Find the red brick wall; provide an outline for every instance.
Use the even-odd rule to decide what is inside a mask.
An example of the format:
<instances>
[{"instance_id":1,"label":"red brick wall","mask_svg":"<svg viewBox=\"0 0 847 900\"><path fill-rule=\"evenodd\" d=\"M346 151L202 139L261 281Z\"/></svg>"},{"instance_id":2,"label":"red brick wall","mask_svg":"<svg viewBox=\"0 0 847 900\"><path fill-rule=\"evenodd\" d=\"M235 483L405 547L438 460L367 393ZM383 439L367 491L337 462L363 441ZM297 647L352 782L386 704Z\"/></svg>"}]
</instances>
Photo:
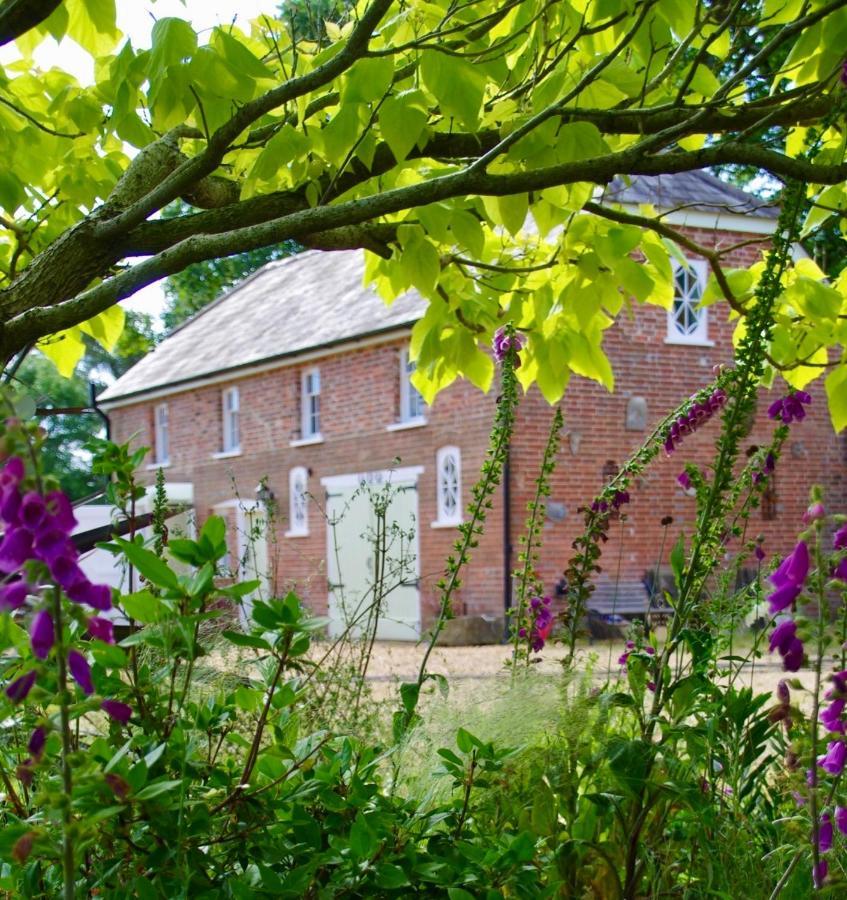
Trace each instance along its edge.
<instances>
[{"instance_id":1,"label":"red brick wall","mask_svg":"<svg viewBox=\"0 0 847 900\"><path fill-rule=\"evenodd\" d=\"M454 529L431 528L436 518L435 461L438 447L457 444L462 450L463 506L470 501L470 486L483 461L493 410L493 395L484 396L466 382L457 383L437 398L423 427L388 432L385 427L399 420L399 351L407 342L398 341L231 381L240 388L241 456L215 460L221 446L221 384L163 397L170 409L170 464L166 471L167 481L193 483L198 517L201 521L218 504L238 496L251 501L259 481L266 476L280 509L273 563L280 589L295 583L318 613L326 612L326 530L319 507L323 505L322 477L387 469L395 465L425 467L418 483L421 592L423 621L430 622L438 605L435 587L456 536ZM502 609L502 508L497 503L456 604L461 612L478 613ZM300 382L303 369L318 365L321 373L321 424L324 443L291 448L290 442L300 437ZM288 526L288 472L297 465L310 469L309 488L319 502L310 502L308 537L284 537ZM114 439L153 447L152 401L114 409L111 414Z\"/></svg>"},{"instance_id":2,"label":"red brick wall","mask_svg":"<svg viewBox=\"0 0 847 900\"><path fill-rule=\"evenodd\" d=\"M456 535L452 529L435 529L435 457L438 447L454 443L462 449L463 505L484 457L496 389L487 396L461 381L439 395L424 427L390 432L385 427L396 421L399 406L398 353L404 342L400 341L341 353L319 361L232 380L240 389L242 457L213 459L221 447L221 384L169 396L171 462L167 480L193 482L199 519L236 494L252 501L259 480L266 476L281 509L273 554L280 589L294 582L317 612L326 611L326 531L315 503L310 506L310 536L287 538L288 471L300 465L310 468L309 489L322 501L321 477L389 468L394 464L425 467L419 482L420 566L424 623L432 621L437 602L434 588ZM724 305L708 310L711 347L666 345L667 313L657 307L637 306L634 319L623 312L616 327L607 332L606 349L616 376L615 394L585 379L572 378L564 403L565 429L551 500L567 508L562 521L546 520L540 573L551 591L571 555L571 544L583 521L576 509L600 490L607 461L620 465L646 438L653 424L686 397L709 382L715 365L731 361L731 331ZM604 552L602 582L608 588L620 563L620 583L637 586L645 570L655 567L662 538L659 520L668 514L675 517L662 555L664 564L677 533L691 522L695 503L675 483L686 461L706 465L720 424L716 419L686 441L671 459L659 458L634 487L624 526L614 525ZM755 511L750 533L765 533L768 551L785 551L795 534L811 483L822 483L832 504L844 507L847 496L847 443L833 436L822 391L815 387L808 419L793 427L777 476L778 518L768 523ZM534 389L522 401L511 461L513 565L553 411ZM500 614L503 608L503 496L499 492L485 534L465 575L457 612ZM290 441L299 437L300 373L309 365L320 366L323 444L290 448ZM111 411L115 438L153 445L151 400ZM647 399L647 431L625 431L627 401L635 395ZM772 431L765 414L771 396L764 391L758 421L747 443L766 444ZM731 252L728 266L748 266L759 258L760 247L749 245ZM722 233L718 241L724 246L747 240L750 235ZM689 235L703 244L716 239L712 232L691 230Z\"/></svg>"}]
</instances>

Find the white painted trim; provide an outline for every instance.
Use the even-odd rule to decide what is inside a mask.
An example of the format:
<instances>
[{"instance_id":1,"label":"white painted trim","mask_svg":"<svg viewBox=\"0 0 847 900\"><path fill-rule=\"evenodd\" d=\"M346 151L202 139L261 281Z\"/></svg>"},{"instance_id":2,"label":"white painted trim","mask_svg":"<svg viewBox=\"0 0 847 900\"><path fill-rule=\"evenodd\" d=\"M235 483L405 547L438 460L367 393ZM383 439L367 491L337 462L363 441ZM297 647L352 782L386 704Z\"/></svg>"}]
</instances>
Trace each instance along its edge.
<instances>
[{"instance_id":1,"label":"white painted trim","mask_svg":"<svg viewBox=\"0 0 847 900\"><path fill-rule=\"evenodd\" d=\"M447 522L438 520L431 522L430 528L434 529L455 529L465 521L463 519Z\"/></svg>"},{"instance_id":2,"label":"white painted trim","mask_svg":"<svg viewBox=\"0 0 847 900\"><path fill-rule=\"evenodd\" d=\"M212 509L218 509L237 508L241 507L247 510L252 510L261 505L261 502L256 500L246 500L242 498L234 498L229 500L216 503L212 505Z\"/></svg>"},{"instance_id":3,"label":"white painted trim","mask_svg":"<svg viewBox=\"0 0 847 900\"><path fill-rule=\"evenodd\" d=\"M189 507L194 504L194 488L192 482L165 482L164 486L167 499L170 503L182 505ZM152 509L155 498L156 485L150 485L145 488L145 495L137 501L137 511L141 513Z\"/></svg>"},{"instance_id":4,"label":"white painted trim","mask_svg":"<svg viewBox=\"0 0 847 900\"><path fill-rule=\"evenodd\" d=\"M323 435L319 434L311 437L293 440L289 442L289 447L298 447L322 444L325 440Z\"/></svg>"},{"instance_id":5,"label":"white painted trim","mask_svg":"<svg viewBox=\"0 0 847 900\"><path fill-rule=\"evenodd\" d=\"M734 231L753 234L771 235L776 232L777 219L761 217L754 214L741 214L722 211L707 212L702 210L682 209L662 214L661 208L657 207L659 221L666 224L721 231ZM637 215L643 215L638 204L619 204L625 212Z\"/></svg>"},{"instance_id":6,"label":"white painted trim","mask_svg":"<svg viewBox=\"0 0 847 900\"><path fill-rule=\"evenodd\" d=\"M171 462L166 462L162 463L150 463L145 466L145 470L150 471L155 471L159 469L166 469L171 466Z\"/></svg>"},{"instance_id":7,"label":"white painted trim","mask_svg":"<svg viewBox=\"0 0 847 900\"><path fill-rule=\"evenodd\" d=\"M700 339L686 340L684 337L680 336L677 338L666 337L663 344L675 346L684 346L695 347L710 348L715 346L715 342L711 340L704 340Z\"/></svg>"},{"instance_id":8,"label":"white painted trim","mask_svg":"<svg viewBox=\"0 0 847 900\"><path fill-rule=\"evenodd\" d=\"M423 417L419 417L419 418L406 421L392 423L386 426L386 431L391 432L400 431L418 428L428 425L428 420Z\"/></svg>"},{"instance_id":9,"label":"white painted trim","mask_svg":"<svg viewBox=\"0 0 847 900\"><path fill-rule=\"evenodd\" d=\"M243 451L239 448L234 450L217 452L210 455L212 459L225 459L237 457L243 455Z\"/></svg>"},{"instance_id":10,"label":"white painted trim","mask_svg":"<svg viewBox=\"0 0 847 900\"><path fill-rule=\"evenodd\" d=\"M412 326L400 326L388 333L360 339L353 338L348 341L340 341L328 347L293 354L283 359L262 362L232 370L197 377L172 386L163 386L146 391L136 391L130 396L99 400L98 405L105 411L149 402L155 399L188 392L197 388L228 383L279 369L284 369L369 347L395 343L404 339L410 334Z\"/></svg>"},{"instance_id":11,"label":"white painted trim","mask_svg":"<svg viewBox=\"0 0 847 900\"><path fill-rule=\"evenodd\" d=\"M388 482L399 484L411 482L416 484L420 475L426 470L423 466L409 466L395 469L388 469L357 473L349 473L341 475L327 476L320 479L321 485L328 489L334 489L355 488L364 482L376 484L383 484Z\"/></svg>"}]
</instances>

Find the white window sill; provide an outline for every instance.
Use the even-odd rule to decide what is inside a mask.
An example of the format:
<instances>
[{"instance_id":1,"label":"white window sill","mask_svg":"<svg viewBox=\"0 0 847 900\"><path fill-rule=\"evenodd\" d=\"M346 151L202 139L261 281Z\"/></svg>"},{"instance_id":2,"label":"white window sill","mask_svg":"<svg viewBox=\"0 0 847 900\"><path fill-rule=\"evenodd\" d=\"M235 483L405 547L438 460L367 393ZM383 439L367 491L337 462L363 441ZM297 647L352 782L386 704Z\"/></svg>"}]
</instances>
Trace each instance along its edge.
<instances>
[{"instance_id":1,"label":"white window sill","mask_svg":"<svg viewBox=\"0 0 847 900\"><path fill-rule=\"evenodd\" d=\"M463 520L456 520L452 521L435 521L431 523L431 528L436 529L449 529L456 528L460 525L463 524Z\"/></svg>"},{"instance_id":2,"label":"white window sill","mask_svg":"<svg viewBox=\"0 0 847 900\"><path fill-rule=\"evenodd\" d=\"M286 531L283 536L286 538L302 538L309 537L309 531Z\"/></svg>"},{"instance_id":3,"label":"white window sill","mask_svg":"<svg viewBox=\"0 0 847 900\"><path fill-rule=\"evenodd\" d=\"M313 445L324 443L324 437L320 434L309 437L293 440L289 442L289 447L297 447Z\"/></svg>"},{"instance_id":4,"label":"white window sill","mask_svg":"<svg viewBox=\"0 0 847 900\"><path fill-rule=\"evenodd\" d=\"M714 347L716 342L706 339L688 339L681 337L666 337L664 341L665 345L704 347Z\"/></svg>"},{"instance_id":5,"label":"white window sill","mask_svg":"<svg viewBox=\"0 0 847 900\"><path fill-rule=\"evenodd\" d=\"M392 432L423 427L428 424L427 420L424 418L417 418L404 421L393 423L386 426L386 431Z\"/></svg>"},{"instance_id":6,"label":"white window sill","mask_svg":"<svg viewBox=\"0 0 847 900\"><path fill-rule=\"evenodd\" d=\"M242 455L242 450L240 448L232 450L217 452L212 454L211 457L213 459L225 459L230 458L237 457Z\"/></svg>"},{"instance_id":7,"label":"white window sill","mask_svg":"<svg viewBox=\"0 0 847 900\"><path fill-rule=\"evenodd\" d=\"M167 462L155 463L146 464L145 469L148 471L154 471L160 469L164 469L170 467L171 463L168 460Z\"/></svg>"}]
</instances>

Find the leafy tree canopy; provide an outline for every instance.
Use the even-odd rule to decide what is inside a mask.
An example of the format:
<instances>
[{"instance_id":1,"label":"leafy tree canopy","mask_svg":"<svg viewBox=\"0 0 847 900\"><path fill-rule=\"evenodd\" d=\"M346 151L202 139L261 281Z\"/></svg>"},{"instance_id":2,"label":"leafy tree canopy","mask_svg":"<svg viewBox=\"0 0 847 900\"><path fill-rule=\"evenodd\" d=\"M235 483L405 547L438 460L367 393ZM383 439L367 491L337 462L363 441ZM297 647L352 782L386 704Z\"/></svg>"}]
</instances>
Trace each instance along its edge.
<instances>
[{"instance_id":1,"label":"leafy tree canopy","mask_svg":"<svg viewBox=\"0 0 847 900\"><path fill-rule=\"evenodd\" d=\"M0 358L7 361L31 344L56 334L44 348L67 371L82 353L84 332L109 346L124 324L117 301L194 263L292 241L322 249L360 247L369 250L367 276L387 298L413 286L432 302L412 335L419 385L428 398L461 374L484 388L492 382L493 366L483 348L497 327L510 321L530 337L520 375L525 386L535 381L551 401L561 395L572 372L613 387L613 374L602 348L603 335L627 302L671 303L671 251L680 238L647 210L635 217L595 198L595 188L620 175L656 175L730 164L805 184L812 203L804 227L807 234L833 219L842 227L845 190L842 66L847 28L847 0L469 0L363 0L318 30L272 8L248 28L222 27L199 36L187 21L163 17L152 26L152 49L138 50L116 31L114 0L64 0L23 6L8 0L0 5L0 43L16 39L25 59L0 73L0 145L13 167L0 172L0 273ZM834 426L847 425L846 277L827 284L822 271L806 260L786 276L769 358L796 387L825 374ZM46 35L72 37L96 58L96 84L84 87L60 69L37 73L29 54ZM729 303L742 331L760 271L725 273L719 254L709 254L716 279L712 299ZM155 215L179 197L192 208L172 219Z\"/></svg>"}]
</instances>

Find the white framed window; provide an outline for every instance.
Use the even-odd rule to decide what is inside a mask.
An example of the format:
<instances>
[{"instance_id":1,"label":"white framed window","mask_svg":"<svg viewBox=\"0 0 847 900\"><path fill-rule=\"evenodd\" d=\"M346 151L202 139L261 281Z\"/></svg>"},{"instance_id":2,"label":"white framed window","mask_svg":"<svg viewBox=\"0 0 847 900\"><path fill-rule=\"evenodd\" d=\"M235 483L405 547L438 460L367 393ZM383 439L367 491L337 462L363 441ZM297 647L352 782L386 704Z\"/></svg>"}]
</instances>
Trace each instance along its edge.
<instances>
[{"instance_id":1,"label":"white framed window","mask_svg":"<svg viewBox=\"0 0 847 900\"><path fill-rule=\"evenodd\" d=\"M316 367L305 370L302 374L301 387L301 438L305 440L312 438L320 438L321 434L320 407L320 398L321 387L320 370Z\"/></svg>"},{"instance_id":2,"label":"white framed window","mask_svg":"<svg viewBox=\"0 0 847 900\"><path fill-rule=\"evenodd\" d=\"M699 260L687 260L685 265L674 261L674 296L672 306L668 313L668 324L667 343L709 345L708 334L708 312L706 308L698 307L704 292L707 279L707 262Z\"/></svg>"},{"instance_id":3,"label":"white framed window","mask_svg":"<svg viewBox=\"0 0 847 900\"><path fill-rule=\"evenodd\" d=\"M425 419L425 404L421 395L411 382L411 376L415 370L417 364L409 359L408 349L404 348L400 353L400 412L399 419L401 423L422 423Z\"/></svg>"},{"instance_id":4,"label":"white framed window","mask_svg":"<svg viewBox=\"0 0 847 900\"><path fill-rule=\"evenodd\" d=\"M286 537L305 536L309 534L307 497L308 485L308 470L304 467L295 467L289 471L289 529L286 533Z\"/></svg>"},{"instance_id":5,"label":"white framed window","mask_svg":"<svg viewBox=\"0 0 847 900\"><path fill-rule=\"evenodd\" d=\"M438 449L436 456L436 497L437 519L433 526L449 526L456 525L462 522L461 468L461 450L455 446L446 446Z\"/></svg>"},{"instance_id":6,"label":"white framed window","mask_svg":"<svg viewBox=\"0 0 847 900\"><path fill-rule=\"evenodd\" d=\"M222 453L239 453L241 448L240 433L240 400L238 387L231 387L224 390L222 394Z\"/></svg>"},{"instance_id":7,"label":"white framed window","mask_svg":"<svg viewBox=\"0 0 847 900\"><path fill-rule=\"evenodd\" d=\"M169 424L168 406L166 402L156 406L154 410L154 444L155 462L157 466L168 465L170 461Z\"/></svg>"}]
</instances>

